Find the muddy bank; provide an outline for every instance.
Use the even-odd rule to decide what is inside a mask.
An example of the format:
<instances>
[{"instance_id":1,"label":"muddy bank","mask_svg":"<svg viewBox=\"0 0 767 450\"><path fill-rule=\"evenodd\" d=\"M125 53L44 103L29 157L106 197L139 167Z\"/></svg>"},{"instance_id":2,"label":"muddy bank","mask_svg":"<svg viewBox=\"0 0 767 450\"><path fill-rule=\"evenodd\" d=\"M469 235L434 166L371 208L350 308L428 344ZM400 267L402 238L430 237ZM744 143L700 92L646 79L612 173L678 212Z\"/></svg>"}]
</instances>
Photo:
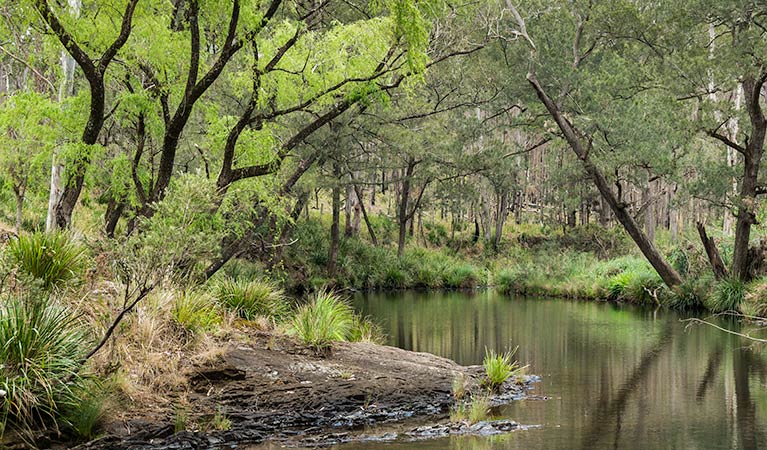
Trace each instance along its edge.
<instances>
[{"instance_id":1,"label":"muddy bank","mask_svg":"<svg viewBox=\"0 0 767 450\"><path fill-rule=\"evenodd\" d=\"M149 420L135 419L109 425L108 436L77 447L81 449L146 448L171 449L196 448L235 448L273 440L293 445L322 446L355 439L355 434L346 434L367 425L391 423L418 417L444 417L453 403L452 384L456 377L463 376L469 388L478 386L483 374L481 366L461 366L450 360L425 353L410 352L395 348L364 343L337 343L329 355L319 355L284 336L259 333L247 343L230 344L225 353L215 361L189 371L188 413L188 422L204 430L212 427L198 424L217 424L221 430L174 432L179 418L170 413ZM524 397L530 383L508 382L499 398L508 401ZM504 431L513 429L512 425L504 424ZM443 428L438 434L451 431Z\"/></svg>"}]
</instances>

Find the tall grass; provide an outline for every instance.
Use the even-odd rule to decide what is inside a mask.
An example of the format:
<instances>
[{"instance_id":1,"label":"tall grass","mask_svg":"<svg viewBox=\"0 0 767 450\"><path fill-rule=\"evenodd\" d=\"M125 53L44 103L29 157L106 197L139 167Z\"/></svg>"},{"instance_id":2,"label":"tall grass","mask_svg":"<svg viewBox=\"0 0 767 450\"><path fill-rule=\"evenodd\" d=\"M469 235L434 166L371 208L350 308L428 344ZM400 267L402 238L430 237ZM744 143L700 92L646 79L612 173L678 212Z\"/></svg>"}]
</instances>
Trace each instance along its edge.
<instances>
[{"instance_id":1,"label":"tall grass","mask_svg":"<svg viewBox=\"0 0 767 450\"><path fill-rule=\"evenodd\" d=\"M214 330L222 321L221 315L219 310L216 306L215 300L205 293L191 291L193 292L186 292L176 297L172 313L172 318L177 325L191 334L200 334Z\"/></svg>"},{"instance_id":2,"label":"tall grass","mask_svg":"<svg viewBox=\"0 0 767 450\"><path fill-rule=\"evenodd\" d=\"M711 312L739 311L746 294L746 288L745 283L737 279L729 279L721 280L716 287L712 295L708 296L705 301L705 305Z\"/></svg>"},{"instance_id":3,"label":"tall grass","mask_svg":"<svg viewBox=\"0 0 767 450\"><path fill-rule=\"evenodd\" d=\"M56 429L64 422L63 413L77 409L83 403L80 399L83 380L78 373L81 366L80 361L87 349L87 339L75 315L68 309L46 299L34 299L13 297L4 300L0 305L0 389L6 392L6 397L0 404L0 433L9 426L27 435L33 427L42 425Z\"/></svg>"},{"instance_id":4,"label":"tall grass","mask_svg":"<svg viewBox=\"0 0 767 450\"><path fill-rule=\"evenodd\" d=\"M286 319L290 312L290 305L281 289L272 283L261 280L247 280L226 278L215 283L212 287L212 292L219 302L234 311L241 317L247 320L254 320L260 317L266 317L278 322Z\"/></svg>"},{"instance_id":5,"label":"tall grass","mask_svg":"<svg viewBox=\"0 0 767 450\"><path fill-rule=\"evenodd\" d=\"M320 351L328 350L333 342L340 341L358 342L362 341L379 343L384 340L383 333L378 325L368 319L356 314L351 305L336 293L323 289L314 294L309 302L299 307L289 323L288 332L297 336L303 342L310 347Z\"/></svg>"},{"instance_id":6,"label":"tall grass","mask_svg":"<svg viewBox=\"0 0 767 450\"><path fill-rule=\"evenodd\" d=\"M350 305L335 293L325 290L319 290L308 303L299 307L290 323L290 331L296 334L306 345L319 350L327 349L335 341L346 341L354 323L354 313Z\"/></svg>"},{"instance_id":7,"label":"tall grass","mask_svg":"<svg viewBox=\"0 0 767 450\"><path fill-rule=\"evenodd\" d=\"M22 235L9 243L8 251L20 272L32 277L39 281L44 289L49 290L55 287L60 287L67 283L78 281L86 269L87 263L84 247L71 240L67 234L61 232L49 233L37 232L32 234Z\"/></svg>"},{"instance_id":8,"label":"tall grass","mask_svg":"<svg viewBox=\"0 0 767 450\"><path fill-rule=\"evenodd\" d=\"M512 359L517 349L512 350L499 354L492 350L485 349L485 356L483 362L483 366L485 370L486 377L483 384L493 390L497 390L511 377L518 371L519 367L518 363Z\"/></svg>"}]
</instances>

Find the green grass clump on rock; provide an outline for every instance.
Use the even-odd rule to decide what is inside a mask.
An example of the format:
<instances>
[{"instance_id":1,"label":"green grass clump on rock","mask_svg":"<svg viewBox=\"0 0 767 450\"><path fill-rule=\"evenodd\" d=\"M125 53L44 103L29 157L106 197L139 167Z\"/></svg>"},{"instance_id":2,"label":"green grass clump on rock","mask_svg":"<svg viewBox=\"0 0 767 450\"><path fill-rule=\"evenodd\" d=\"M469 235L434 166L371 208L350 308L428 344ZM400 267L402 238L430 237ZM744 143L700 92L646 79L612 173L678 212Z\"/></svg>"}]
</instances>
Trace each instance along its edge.
<instances>
[{"instance_id":1,"label":"green grass clump on rock","mask_svg":"<svg viewBox=\"0 0 767 450\"><path fill-rule=\"evenodd\" d=\"M486 376L483 384L493 390L498 390L503 383L517 372L519 366L517 362L512 359L516 352L516 348L499 354L492 350L486 349L483 364L485 370Z\"/></svg>"}]
</instances>

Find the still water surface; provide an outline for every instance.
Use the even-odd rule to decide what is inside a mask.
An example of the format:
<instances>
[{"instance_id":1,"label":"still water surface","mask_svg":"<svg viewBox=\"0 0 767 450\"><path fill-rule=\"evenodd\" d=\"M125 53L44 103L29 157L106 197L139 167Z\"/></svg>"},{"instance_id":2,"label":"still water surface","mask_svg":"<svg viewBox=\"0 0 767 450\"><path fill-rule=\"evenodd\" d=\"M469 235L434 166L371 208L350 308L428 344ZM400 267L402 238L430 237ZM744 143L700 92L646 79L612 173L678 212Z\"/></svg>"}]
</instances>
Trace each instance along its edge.
<instances>
[{"instance_id":1,"label":"still water surface","mask_svg":"<svg viewBox=\"0 0 767 450\"><path fill-rule=\"evenodd\" d=\"M541 427L498 437L453 438L414 443L407 442L355 444L338 447L370 450L429 449L479 450L512 449L767 449L767 360L760 349L747 348L741 339L702 325L686 328L679 315L665 311L655 311L603 303L504 297L488 291L475 294L403 292L359 295L355 300L356 307L382 324L390 337L390 344L409 350L428 352L456 360L462 364L481 364L486 347L501 350L518 346L517 359L530 365L530 372L543 376L532 392L551 399L519 401L501 409L498 416ZM738 324L721 321L717 323L736 329Z\"/></svg>"}]
</instances>

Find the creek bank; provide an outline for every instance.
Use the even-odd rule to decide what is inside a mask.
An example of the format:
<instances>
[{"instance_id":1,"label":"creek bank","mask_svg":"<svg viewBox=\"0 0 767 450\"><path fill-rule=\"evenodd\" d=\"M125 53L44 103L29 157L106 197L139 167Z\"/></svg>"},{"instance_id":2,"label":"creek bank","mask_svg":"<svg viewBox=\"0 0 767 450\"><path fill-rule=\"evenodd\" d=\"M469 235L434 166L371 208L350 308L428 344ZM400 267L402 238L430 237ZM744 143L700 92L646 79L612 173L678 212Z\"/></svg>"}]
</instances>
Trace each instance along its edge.
<instances>
[{"instance_id":1,"label":"creek bank","mask_svg":"<svg viewBox=\"0 0 767 450\"><path fill-rule=\"evenodd\" d=\"M396 423L407 419L429 417L442 420L454 403L452 384L456 377L463 377L469 389L477 389L484 375L482 366L462 366L450 360L430 354L406 351L397 348L366 343L336 343L328 355L319 355L287 336L258 332L248 342L231 343L225 352L214 361L189 371L188 380L189 418L196 423L211 422L216 415L225 417L229 424L226 430L174 432L174 418L171 412L150 418L140 417L110 425L106 436L77 447L81 449L140 449L235 448L269 441L280 441L295 445L325 446L356 438L353 432L367 426ZM498 398L508 401L524 398L536 377L504 383ZM426 438L449 432L451 425L439 431L426 429L412 432Z\"/></svg>"}]
</instances>

